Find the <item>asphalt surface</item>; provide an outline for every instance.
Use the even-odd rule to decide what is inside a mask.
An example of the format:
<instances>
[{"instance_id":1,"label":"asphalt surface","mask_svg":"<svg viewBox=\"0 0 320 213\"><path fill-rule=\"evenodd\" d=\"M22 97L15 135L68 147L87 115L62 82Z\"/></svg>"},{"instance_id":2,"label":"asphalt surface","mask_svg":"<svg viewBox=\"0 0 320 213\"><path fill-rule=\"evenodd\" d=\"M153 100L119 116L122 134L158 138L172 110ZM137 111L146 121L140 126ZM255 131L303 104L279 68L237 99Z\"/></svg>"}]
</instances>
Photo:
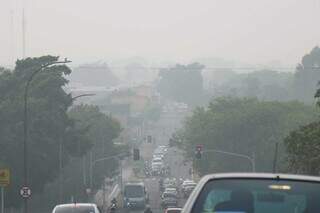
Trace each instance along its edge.
<instances>
[{"instance_id":1,"label":"asphalt surface","mask_svg":"<svg viewBox=\"0 0 320 213\"><path fill-rule=\"evenodd\" d=\"M158 122L153 126L147 129L148 134L153 135L153 143L149 144L143 144L141 148L144 159L148 160L152 160L152 154L155 148L160 145L168 145L169 140L172 135L177 129L181 128L183 122L186 115L187 114L179 113L173 109L162 113L162 114ZM184 161L183 152L174 148L169 148L164 160L167 165L169 165L171 173L169 177L174 177L178 180L180 178L187 179L185 178L191 179L191 175L189 173L191 167L190 163ZM151 177L144 180L147 190L149 194L150 202L150 207L154 213L164 212L160 205L161 203L159 187L159 177ZM180 197L178 206L181 207L185 204L186 199Z\"/></svg>"},{"instance_id":2,"label":"asphalt surface","mask_svg":"<svg viewBox=\"0 0 320 213\"><path fill-rule=\"evenodd\" d=\"M154 124L146 125L145 129L143 130L145 135L152 135L152 143L144 142L140 147L140 154L143 159L150 162L152 158L153 152L156 147L160 145L168 145L170 138L175 131L180 128L184 119L186 115L182 113L178 113L174 110L168 110L162 114L158 122ZM174 177L178 180L180 178L187 179L185 178L191 179L191 175L189 173L191 167L189 163L184 162L183 154L181 151L174 148L169 148L164 160L166 164L170 167L171 173L169 177ZM147 177L143 178L147 191L149 195L149 204L151 208L153 213L158 213L166 211L161 208L161 193L159 189L159 181L160 177ZM185 204L186 199L180 197L178 206L181 207ZM137 213L144 212L144 210L136 210L131 212ZM129 213L123 209L117 211ZM129 172L129 168L126 170Z\"/></svg>"},{"instance_id":3,"label":"asphalt surface","mask_svg":"<svg viewBox=\"0 0 320 213\"><path fill-rule=\"evenodd\" d=\"M165 163L170 166L171 174L169 177L173 177L177 179L181 178L186 179L186 178L190 179L191 177L189 173L190 165L191 164L185 164L184 161L182 153L178 150L173 148L170 148L165 158ZM159 189L159 181L160 177L149 177L144 179L145 185L149 194L150 203L149 201L149 203L151 208L154 213L164 212L164 209L161 208L161 198L160 200L161 193ZM179 201L178 206L181 207L183 206L186 200L187 199L182 198L182 195L179 195ZM152 150L151 152L147 152L152 154Z\"/></svg>"}]
</instances>

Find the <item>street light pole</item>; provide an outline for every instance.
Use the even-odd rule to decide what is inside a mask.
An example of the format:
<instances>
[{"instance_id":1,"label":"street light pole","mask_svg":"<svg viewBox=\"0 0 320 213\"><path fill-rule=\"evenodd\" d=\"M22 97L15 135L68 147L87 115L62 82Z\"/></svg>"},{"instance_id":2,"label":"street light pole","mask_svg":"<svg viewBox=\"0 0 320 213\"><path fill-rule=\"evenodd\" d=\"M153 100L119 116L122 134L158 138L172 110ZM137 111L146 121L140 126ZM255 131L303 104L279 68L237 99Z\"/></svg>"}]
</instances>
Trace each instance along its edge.
<instances>
[{"instance_id":1,"label":"street light pole","mask_svg":"<svg viewBox=\"0 0 320 213\"><path fill-rule=\"evenodd\" d=\"M63 140L61 136L59 139L60 143L59 144L59 203L62 203L62 182L63 178L62 173L63 165L62 161L63 153ZM93 96L96 94L90 93L85 93L87 94L82 94L71 98L72 102L73 101L79 98L86 96Z\"/></svg>"},{"instance_id":2,"label":"street light pole","mask_svg":"<svg viewBox=\"0 0 320 213\"><path fill-rule=\"evenodd\" d=\"M120 153L120 154L108 157L106 157L94 160L95 161L91 161L90 168L90 183L91 185L90 186L92 190L93 180L93 169L96 164L97 163L99 162L108 160L116 158L120 158L124 153ZM122 177L121 178L122 180Z\"/></svg>"},{"instance_id":3,"label":"street light pole","mask_svg":"<svg viewBox=\"0 0 320 213\"><path fill-rule=\"evenodd\" d=\"M215 149L211 149L203 151L203 153L208 153L212 152L228 155L237 157L244 158L250 161L251 167L252 167L252 171L255 172L256 168L255 167L255 161L254 157L251 157L247 155L231 152L224 151Z\"/></svg>"},{"instance_id":4,"label":"street light pole","mask_svg":"<svg viewBox=\"0 0 320 213\"><path fill-rule=\"evenodd\" d=\"M24 127L23 148L23 152L24 158L23 156L24 164L24 187L28 187L28 138L28 108L27 110L28 104L28 92L30 84L34 77L36 75L43 69L55 64L63 64L71 62L65 59L64 61L59 61L49 62L43 65L42 65L32 73L29 79L27 80L24 93ZM24 213L28 213L28 198L24 198Z\"/></svg>"}]
</instances>

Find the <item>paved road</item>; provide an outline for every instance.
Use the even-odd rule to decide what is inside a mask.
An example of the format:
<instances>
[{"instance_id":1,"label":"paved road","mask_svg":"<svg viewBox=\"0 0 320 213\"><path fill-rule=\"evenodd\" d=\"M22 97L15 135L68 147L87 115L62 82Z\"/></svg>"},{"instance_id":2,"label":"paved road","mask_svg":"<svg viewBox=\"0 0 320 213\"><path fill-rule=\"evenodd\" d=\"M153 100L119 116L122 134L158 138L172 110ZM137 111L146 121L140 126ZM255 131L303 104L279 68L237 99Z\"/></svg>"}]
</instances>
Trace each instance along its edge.
<instances>
[{"instance_id":1,"label":"paved road","mask_svg":"<svg viewBox=\"0 0 320 213\"><path fill-rule=\"evenodd\" d=\"M166 154L165 162L170 166L171 170L171 177L174 177L178 179L182 177L183 178L190 178L189 170L190 166L190 164L188 164L184 165L183 160L184 159L182 154L180 150L174 149L169 149L167 156ZM161 202L160 198L161 194L159 190L159 177L152 177L148 178L145 178L144 180L147 190L149 194L150 201L150 205L153 212L157 213L161 212L165 212L164 211L160 206ZM181 208L184 204L186 200L180 197L179 201L179 205Z\"/></svg>"},{"instance_id":2,"label":"paved road","mask_svg":"<svg viewBox=\"0 0 320 213\"><path fill-rule=\"evenodd\" d=\"M154 144L146 144L142 146L142 154L146 160L151 160L153 151L157 146L162 145L168 145L171 136L177 129L181 128L184 117L187 115L185 114L178 113L174 111L168 111L162 114L159 120L152 128L148 129L148 134L152 135L155 140ZM169 166L171 170L171 177L180 178L191 178L191 175L189 174L189 170L191 167L190 163L185 163L182 152L174 148L170 148L165 158L165 161ZM155 177L145 179L145 184L150 196L150 205L154 213L163 212L165 211L160 208L161 199L160 201L159 178ZM179 199L179 206L183 206L185 202L185 199Z\"/></svg>"},{"instance_id":3,"label":"paved road","mask_svg":"<svg viewBox=\"0 0 320 213\"><path fill-rule=\"evenodd\" d=\"M154 140L152 143L145 143L141 145L140 150L141 157L145 160L151 160L154 149L159 145L168 145L170 137L175 131L181 127L184 117L187 115L185 114L178 113L174 111L168 111L162 114L159 121L157 123L150 125L146 125L145 130L145 135L152 135ZM186 164L182 161L184 160L182 152L176 149L170 148L167 155L165 159L166 163L170 166L171 170L171 176L178 179L182 177L185 178L190 178L189 170L190 164ZM145 178L144 181L146 187L149 194L150 205L153 213L159 213L164 211L160 206L161 201L160 197L161 195L159 189L159 177L151 177L149 178ZM186 199L179 199L179 206L183 206ZM130 211L136 213L143 212L143 210L139 211ZM122 210L118 212L126 212Z\"/></svg>"}]
</instances>

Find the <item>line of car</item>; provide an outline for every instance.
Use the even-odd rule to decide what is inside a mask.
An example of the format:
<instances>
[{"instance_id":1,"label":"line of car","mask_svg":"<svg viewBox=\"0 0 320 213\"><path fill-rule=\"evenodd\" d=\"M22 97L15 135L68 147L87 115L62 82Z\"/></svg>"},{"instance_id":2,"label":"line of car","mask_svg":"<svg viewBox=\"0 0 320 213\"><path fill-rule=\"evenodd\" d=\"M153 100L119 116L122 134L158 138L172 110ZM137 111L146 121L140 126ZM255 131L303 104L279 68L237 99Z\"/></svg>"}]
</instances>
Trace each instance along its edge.
<instances>
[{"instance_id":1,"label":"line of car","mask_svg":"<svg viewBox=\"0 0 320 213\"><path fill-rule=\"evenodd\" d=\"M225 213L229 212L246 213L266 213L270 212L277 213L316 213L320 212L320 178L312 176L293 175L283 174L251 173L229 173L225 174L213 174L203 177L194 189L182 209L177 207L175 202L172 206L170 203L166 206L165 213L177 213L218 212ZM67 204L59 205L54 208L53 213L100 213L98 207L94 204L81 204L75 203L73 204ZM163 199L177 198L178 189L171 186L165 188L162 194ZM191 181L186 180L181 184L180 188L190 185ZM175 181L168 181L168 184L172 184Z\"/></svg>"},{"instance_id":2,"label":"line of car","mask_svg":"<svg viewBox=\"0 0 320 213\"><path fill-rule=\"evenodd\" d=\"M164 159L168 151L168 147L164 145L161 146L159 146L154 150L152 159L150 165L147 165L146 169L147 169L150 171L151 175L155 176L166 175L171 171L164 161Z\"/></svg>"},{"instance_id":3,"label":"line of car","mask_svg":"<svg viewBox=\"0 0 320 213\"><path fill-rule=\"evenodd\" d=\"M181 180L177 181L177 179L173 178L165 178L159 180L159 190L162 194L161 195L161 207L165 209L171 207L178 207L179 205L179 198L183 197L184 198L188 198L188 197L196 186L195 182L191 180Z\"/></svg>"}]
</instances>

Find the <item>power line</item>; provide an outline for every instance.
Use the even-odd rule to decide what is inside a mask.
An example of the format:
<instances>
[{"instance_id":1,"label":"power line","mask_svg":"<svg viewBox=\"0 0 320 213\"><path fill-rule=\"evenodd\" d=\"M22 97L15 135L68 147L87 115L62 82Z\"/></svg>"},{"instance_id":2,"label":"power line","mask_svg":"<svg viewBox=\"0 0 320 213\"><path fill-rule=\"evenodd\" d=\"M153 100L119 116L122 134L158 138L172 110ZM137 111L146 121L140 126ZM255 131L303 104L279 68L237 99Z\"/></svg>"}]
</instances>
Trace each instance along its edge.
<instances>
[{"instance_id":1,"label":"power line","mask_svg":"<svg viewBox=\"0 0 320 213\"><path fill-rule=\"evenodd\" d=\"M206 66L202 69L207 70L275 70L273 71L280 70L296 70L297 67L253 67L255 66L249 67L248 66L242 67L223 67L217 66L219 67L210 66ZM134 70L134 69L138 70L141 69L154 70L169 69L173 69L175 68L175 64L174 66L146 66L136 67L120 66L110 66L106 65L106 68L115 69L130 69ZM80 68L92 69L96 68L94 65L90 66L81 66L81 65L77 67ZM309 69L320 70L320 67L302 67L305 69ZM192 68L186 67L185 66L186 69L191 70L192 70ZM198 70L199 69L195 68L193 69Z\"/></svg>"}]
</instances>

